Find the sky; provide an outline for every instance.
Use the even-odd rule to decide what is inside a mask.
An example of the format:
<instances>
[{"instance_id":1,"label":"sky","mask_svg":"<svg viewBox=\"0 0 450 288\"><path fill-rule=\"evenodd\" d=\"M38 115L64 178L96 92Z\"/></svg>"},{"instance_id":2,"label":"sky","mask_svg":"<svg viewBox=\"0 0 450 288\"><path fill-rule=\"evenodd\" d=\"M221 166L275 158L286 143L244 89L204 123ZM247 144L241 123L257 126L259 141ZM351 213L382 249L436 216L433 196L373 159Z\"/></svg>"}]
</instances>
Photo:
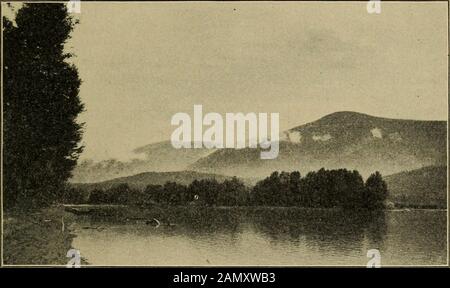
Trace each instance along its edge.
<instances>
[{"instance_id":1,"label":"sky","mask_svg":"<svg viewBox=\"0 0 450 288\"><path fill-rule=\"evenodd\" d=\"M409 119L447 120L447 2L417 3L381 3L381 14L369 14L366 9L367 2L334 3L328 2L265 2L253 3L245 2L113 3L86 3L81 1L81 14L76 15L79 21L66 48L77 55L73 60L83 81L79 94L87 109L78 120L86 123L83 143L86 148L80 158L99 160L112 158L126 160L136 156L131 151L140 146L169 139L175 127L170 125L172 115L179 112L193 113L193 104L202 104L204 112L244 112L279 112L281 131L309 122L336 111L354 111L382 117Z\"/></svg>"}]
</instances>

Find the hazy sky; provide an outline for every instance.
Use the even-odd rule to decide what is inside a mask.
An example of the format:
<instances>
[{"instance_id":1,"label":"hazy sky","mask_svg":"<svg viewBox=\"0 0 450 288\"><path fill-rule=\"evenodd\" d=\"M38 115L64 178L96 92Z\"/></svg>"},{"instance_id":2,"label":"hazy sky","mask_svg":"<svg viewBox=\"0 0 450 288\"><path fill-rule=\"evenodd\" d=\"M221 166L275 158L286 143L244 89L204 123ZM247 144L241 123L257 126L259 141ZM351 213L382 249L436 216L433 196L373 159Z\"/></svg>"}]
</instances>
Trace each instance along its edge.
<instances>
[{"instance_id":1,"label":"hazy sky","mask_svg":"<svg viewBox=\"0 0 450 288\"><path fill-rule=\"evenodd\" d=\"M86 147L82 158L105 159L110 158L127 159L134 148L157 141L168 140L175 127L170 125L171 116L178 112L192 112L194 104L203 104L204 112L280 112L280 130L315 120L329 113L344 110L356 111L382 117L447 120L447 3L381 3L383 11L379 15L366 13L366 2L336 3L261 2L257 3L236 2L222 3L86 3L81 1L80 24L76 27L70 45L77 56L73 61L78 66L82 80L81 96L87 110L79 119L87 123L83 142Z\"/></svg>"}]
</instances>

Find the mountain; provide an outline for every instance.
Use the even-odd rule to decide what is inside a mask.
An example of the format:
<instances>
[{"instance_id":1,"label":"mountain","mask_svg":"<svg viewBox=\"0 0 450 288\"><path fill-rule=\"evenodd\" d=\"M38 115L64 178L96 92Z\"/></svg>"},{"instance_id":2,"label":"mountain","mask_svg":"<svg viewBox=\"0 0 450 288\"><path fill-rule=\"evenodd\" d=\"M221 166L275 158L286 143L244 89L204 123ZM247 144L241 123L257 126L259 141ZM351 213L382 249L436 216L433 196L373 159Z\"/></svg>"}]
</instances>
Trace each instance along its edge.
<instances>
[{"instance_id":1,"label":"mountain","mask_svg":"<svg viewBox=\"0 0 450 288\"><path fill-rule=\"evenodd\" d=\"M162 142L154 143L134 149L134 154L142 156L138 159L134 159L129 161L120 161L113 159L96 162L89 160L83 161L75 167L72 178L69 181L73 183L92 183L136 174L151 171L158 172L177 171L184 170L190 165L194 163L201 158L206 156L215 150L205 148L199 149L174 149L170 141L164 141Z\"/></svg>"},{"instance_id":2,"label":"mountain","mask_svg":"<svg viewBox=\"0 0 450 288\"><path fill-rule=\"evenodd\" d=\"M150 171L159 172L190 170L201 172L248 178L263 178L275 170L283 170L287 171L298 170L304 173L322 168L343 168L356 169L366 176L376 170L386 175L433 165L437 166L446 164L446 121L427 121L392 119L377 117L355 112L337 112L321 118L319 120L284 131L280 141L280 152L278 158L271 160L260 160L260 149L174 149L170 141L159 142L136 148L133 152L144 157L125 162L114 160L107 160L99 162L83 161L75 168L71 182L80 183L90 183L128 176Z\"/></svg>"},{"instance_id":3,"label":"mountain","mask_svg":"<svg viewBox=\"0 0 450 288\"><path fill-rule=\"evenodd\" d=\"M430 166L414 170L402 172L384 177L389 189L389 200L399 205L421 207L432 207L447 208L447 166Z\"/></svg>"},{"instance_id":4,"label":"mountain","mask_svg":"<svg viewBox=\"0 0 450 288\"><path fill-rule=\"evenodd\" d=\"M386 175L427 166L446 164L446 121L428 121L393 119L377 117L355 112L337 112L310 123L295 127L284 132L280 143L280 150L278 158L271 160L260 160L260 149L220 149L200 159L190 166L191 170L243 177L263 177L275 170L283 170L287 171L298 170L304 173L325 167L329 169L340 168L357 169L364 177L377 170Z\"/></svg>"},{"instance_id":5,"label":"mountain","mask_svg":"<svg viewBox=\"0 0 450 288\"><path fill-rule=\"evenodd\" d=\"M179 184L188 185L194 180L207 179L211 179L213 178L220 182L222 182L227 179L231 179L231 177L207 173L201 173L193 171L177 171L175 172L148 172L126 177L121 177L106 181L95 183L71 183L72 187L85 190L102 189L107 189L122 183L127 183L131 188L144 189L148 185L152 184L155 185L162 185L168 181L175 182Z\"/></svg>"}]
</instances>

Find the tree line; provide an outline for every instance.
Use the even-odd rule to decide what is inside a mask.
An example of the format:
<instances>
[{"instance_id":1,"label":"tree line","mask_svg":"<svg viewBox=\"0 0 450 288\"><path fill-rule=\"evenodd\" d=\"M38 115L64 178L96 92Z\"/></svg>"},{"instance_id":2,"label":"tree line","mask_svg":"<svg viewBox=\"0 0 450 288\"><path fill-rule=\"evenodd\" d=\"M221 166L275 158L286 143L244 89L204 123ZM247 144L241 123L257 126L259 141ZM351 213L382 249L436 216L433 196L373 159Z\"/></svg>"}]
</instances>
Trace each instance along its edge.
<instances>
[{"instance_id":1,"label":"tree line","mask_svg":"<svg viewBox=\"0 0 450 288\"><path fill-rule=\"evenodd\" d=\"M120 184L105 190L97 189L91 191L86 198L78 189L69 189L65 196L64 203L116 204L137 205L145 206L155 204L171 206L193 205L210 206L279 206L288 207L292 206L303 207L331 208L338 207L349 209L376 209L383 208L388 193L387 186L380 173L376 172L369 176L365 183L359 172L354 170L341 169L331 170L321 169L317 171L307 173L303 178L299 171L289 172L274 172L263 180L257 182L253 187L249 187L236 177L220 182L214 179L194 180L190 185L184 185L173 182L168 182L163 185L149 185L143 190L132 188L127 184Z\"/></svg>"}]
</instances>

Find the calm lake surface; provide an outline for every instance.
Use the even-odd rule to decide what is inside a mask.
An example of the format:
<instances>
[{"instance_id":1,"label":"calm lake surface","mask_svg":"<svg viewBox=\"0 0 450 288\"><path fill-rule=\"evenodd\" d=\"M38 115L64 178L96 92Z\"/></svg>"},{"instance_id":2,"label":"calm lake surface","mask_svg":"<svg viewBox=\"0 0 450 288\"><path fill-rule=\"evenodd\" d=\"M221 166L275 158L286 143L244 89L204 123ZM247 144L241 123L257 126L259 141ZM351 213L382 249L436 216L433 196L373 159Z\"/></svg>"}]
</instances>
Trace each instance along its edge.
<instances>
[{"instance_id":1,"label":"calm lake surface","mask_svg":"<svg viewBox=\"0 0 450 288\"><path fill-rule=\"evenodd\" d=\"M122 214L108 215L91 215L77 216L73 231L77 235L72 244L90 264L101 265L272 265L367 265L367 250L378 249L381 254L381 265L445 265L447 260L447 211L439 210L394 210L372 213L365 212L353 213L336 210L289 208L172 208L168 211L139 212L139 217ZM161 220L161 226L155 227L138 218L152 219L154 217Z\"/></svg>"}]
</instances>

